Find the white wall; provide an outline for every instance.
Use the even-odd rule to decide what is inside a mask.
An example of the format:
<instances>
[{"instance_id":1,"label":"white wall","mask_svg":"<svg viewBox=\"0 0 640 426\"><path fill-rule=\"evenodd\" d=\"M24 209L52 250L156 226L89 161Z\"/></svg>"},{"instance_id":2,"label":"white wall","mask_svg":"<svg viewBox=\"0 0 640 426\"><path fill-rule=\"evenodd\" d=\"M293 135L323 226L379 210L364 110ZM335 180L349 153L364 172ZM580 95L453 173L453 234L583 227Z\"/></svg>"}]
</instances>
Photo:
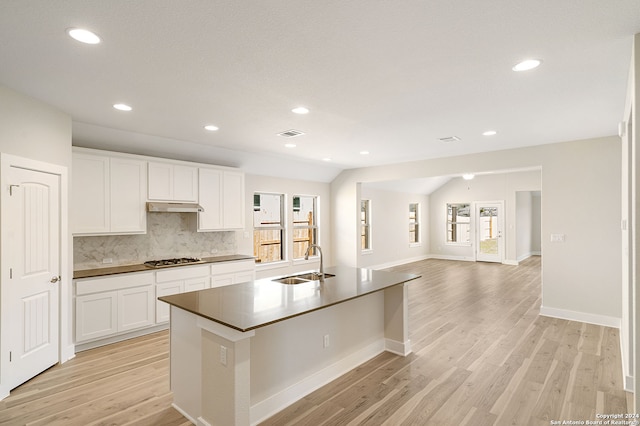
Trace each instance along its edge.
<instances>
[{"instance_id":1,"label":"white wall","mask_svg":"<svg viewBox=\"0 0 640 426\"><path fill-rule=\"evenodd\" d=\"M440 257L468 260L475 260L474 246L446 245L446 203L458 203L482 201L504 201L505 255L505 263L516 263L517 259L517 232L516 194L524 190L539 190L541 182L540 170L519 172L478 175L472 180L467 181L459 177L453 179L431 194L430 198L431 248L431 254Z\"/></svg>"},{"instance_id":2,"label":"white wall","mask_svg":"<svg viewBox=\"0 0 640 426\"><path fill-rule=\"evenodd\" d=\"M361 185L361 199L371 199L371 227L372 249L365 254L359 253L359 267L373 267L377 269L403 263L425 259L429 253L429 196L422 194L413 194L387 191L374 188L369 185ZM409 203L420 203L420 245L409 245Z\"/></svg>"},{"instance_id":3,"label":"white wall","mask_svg":"<svg viewBox=\"0 0 640 426\"><path fill-rule=\"evenodd\" d=\"M620 206L621 201L620 184L620 139L614 136L508 150L366 168L346 170L332 182L332 216L334 223L332 234L334 263L357 266L358 250L357 222L359 210L359 183L438 176L510 170L541 168L542 181L539 188L525 187L508 181L506 205L515 206L516 191L541 190L543 195L542 210L542 227L543 277L542 292L543 310L546 314L612 325L618 324L621 317L620 273L621 255ZM516 259L515 239L513 235L513 240L507 239L507 259ZM550 243L551 233L565 234L565 243ZM508 222L514 224L515 208L506 214ZM432 194L430 201L432 210L437 205ZM576 210L579 214L566 214Z\"/></svg>"},{"instance_id":4,"label":"white wall","mask_svg":"<svg viewBox=\"0 0 640 426\"><path fill-rule=\"evenodd\" d=\"M322 249L325 266L330 266L331 252L330 235L331 223L330 204L331 206L330 184L326 183L245 174L245 231L237 232L237 245L239 254L253 255L253 196L255 192L280 193L286 196L286 207L285 212L288 229L292 229L292 200L294 195L314 195L319 197L318 215L319 231L318 241ZM319 265L318 259L292 261L293 253L293 248L291 232L287 232L286 241L287 260L276 264L258 265L256 273L257 278L288 274L304 270L317 269Z\"/></svg>"},{"instance_id":5,"label":"white wall","mask_svg":"<svg viewBox=\"0 0 640 426\"><path fill-rule=\"evenodd\" d=\"M532 255L537 255L541 254L541 201L540 192L536 191L518 191L516 194L516 252L517 260L521 261Z\"/></svg>"}]
</instances>

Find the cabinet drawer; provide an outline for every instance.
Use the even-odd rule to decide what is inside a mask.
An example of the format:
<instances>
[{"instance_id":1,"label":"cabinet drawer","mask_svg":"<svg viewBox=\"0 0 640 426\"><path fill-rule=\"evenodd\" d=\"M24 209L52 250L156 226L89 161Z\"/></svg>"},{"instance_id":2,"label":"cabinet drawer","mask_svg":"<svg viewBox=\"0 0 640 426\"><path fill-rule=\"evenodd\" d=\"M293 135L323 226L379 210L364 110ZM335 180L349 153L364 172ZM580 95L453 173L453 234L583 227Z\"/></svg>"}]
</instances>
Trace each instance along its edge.
<instances>
[{"instance_id":1,"label":"cabinet drawer","mask_svg":"<svg viewBox=\"0 0 640 426\"><path fill-rule=\"evenodd\" d=\"M251 271L255 269L255 260L248 260L246 261L237 261L223 262L215 263L211 265L211 274L214 275L232 273L243 271Z\"/></svg>"},{"instance_id":2,"label":"cabinet drawer","mask_svg":"<svg viewBox=\"0 0 640 426\"><path fill-rule=\"evenodd\" d=\"M88 278L86 279L76 280L76 295L82 295L108 291L123 289L153 284L154 282L154 277L153 272L143 272L139 273L128 273L105 277Z\"/></svg>"},{"instance_id":3,"label":"cabinet drawer","mask_svg":"<svg viewBox=\"0 0 640 426\"><path fill-rule=\"evenodd\" d=\"M209 265L203 264L205 265L173 267L158 271L156 271L156 283L166 282L209 276L210 272Z\"/></svg>"}]
</instances>

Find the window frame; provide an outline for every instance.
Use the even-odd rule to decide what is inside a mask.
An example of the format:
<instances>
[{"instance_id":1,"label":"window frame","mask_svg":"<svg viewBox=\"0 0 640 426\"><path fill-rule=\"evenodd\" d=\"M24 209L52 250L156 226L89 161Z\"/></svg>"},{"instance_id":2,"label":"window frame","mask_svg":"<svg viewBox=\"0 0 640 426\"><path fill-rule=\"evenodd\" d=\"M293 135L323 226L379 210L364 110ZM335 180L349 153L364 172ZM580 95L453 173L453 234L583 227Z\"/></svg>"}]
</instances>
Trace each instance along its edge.
<instances>
[{"instance_id":1,"label":"window frame","mask_svg":"<svg viewBox=\"0 0 640 426\"><path fill-rule=\"evenodd\" d=\"M360 242L361 240L360 248L362 253L365 254L371 253L373 250L372 233L372 199L361 199L360 202L359 217L360 215ZM363 206L366 206L366 208L363 213ZM362 233L365 228L366 232Z\"/></svg>"},{"instance_id":2,"label":"window frame","mask_svg":"<svg viewBox=\"0 0 640 426\"><path fill-rule=\"evenodd\" d=\"M458 246L472 246L472 202L452 202L450 203L446 203L446 217L445 240L445 245ZM453 221L455 220L449 218L449 214L450 206L466 206L469 211L469 220L465 222ZM457 234L457 228L452 227L454 226L466 225L467 227L468 241L456 241L450 240L449 235L451 228L452 234L455 228Z\"/></svg>"},{"instance_id":3,"label":"window frame","mask_svg":"<svg viewBox=\"0 0 640 426\"><path fill-rule=\"evenodd\" d=\"M287 198L286 194L277 192L255 191L254 194L254 216L252 217L253 233L254 255L258 261L256 262L258 267L268 267L274 265L280 265L288 261L287 238L287 222L286 209L285 207ZM280 197L280 225L275 227L273 226L256 226L255 221L255 212L257 211L255 205L255 195L274 195ZM281 259L264 262L260 260L259 253L255 253L255 241L256 231L273 231L277 229L280 231L280 255Z\"/></svg>"},{"instance_id":4,"label":"window frame","mask_svg":"<svg viewBox=\"0 0 640 426\"><path fill-rule=\"evenodd\" d=\"M409 204L409 246L414 247L421 246L422 239L421 238L420 214L421 210L419 202L413 202ZM415 206L414 216L412 219L412 206ZM414 227L413 231L411 230L412 226ZM413 242L411 237L413 233Z\"/></svg>"},{"instance_id":5,"label":"window frame","mask_svg":"<svg viewBox=\"0 0 640 426\"><path fill-rule=\"evenodd\" d=\"M309 244L315 244L320 245L319 207L320 205L320 196L316 195L302 194L292 194L291 215L291 222L292 230L291 235L293 251L291 258L295 262L305 261L304 256L296 257L296 253L295 244L296 246L295 236L296 230L312 230L314 235ZM313 198L312 221L312 225L296 225L295 216L295 198ZM317 258L319 255L318 251L314 249L309 257Z\"/></svg>"}]
</instances>

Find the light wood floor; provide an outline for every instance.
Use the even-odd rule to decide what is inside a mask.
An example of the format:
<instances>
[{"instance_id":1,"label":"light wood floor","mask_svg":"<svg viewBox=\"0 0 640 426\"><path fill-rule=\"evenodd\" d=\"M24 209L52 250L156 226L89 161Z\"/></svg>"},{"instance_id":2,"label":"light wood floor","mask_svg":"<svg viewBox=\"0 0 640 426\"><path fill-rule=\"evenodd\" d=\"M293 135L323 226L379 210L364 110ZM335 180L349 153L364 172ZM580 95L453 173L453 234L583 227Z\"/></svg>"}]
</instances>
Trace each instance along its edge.
<instances>
[{"instance_id":1,"label":"light wood floor","mask_svg":"<svg viewBox=\"0 0 640 426\"><path fill-rule=\"evenodd\" d=\"M629 394L623 391L618 330L539 316L540 298L540 257L532 257L517 267L495 264L429 260L391 269L421 274L422 278L409 284L410 333L414 352L405 358L384 353L316 391L264 422L263 426L304 425L549 425L551 420L595 420L597 414L626 413ZM0 405L0 424L23 425L185 425L190 424L172 408L168 381L168 340L166 331L148 336L80 353L73 360L51 369L16 389Z\"/></svg>"}]
</instances>

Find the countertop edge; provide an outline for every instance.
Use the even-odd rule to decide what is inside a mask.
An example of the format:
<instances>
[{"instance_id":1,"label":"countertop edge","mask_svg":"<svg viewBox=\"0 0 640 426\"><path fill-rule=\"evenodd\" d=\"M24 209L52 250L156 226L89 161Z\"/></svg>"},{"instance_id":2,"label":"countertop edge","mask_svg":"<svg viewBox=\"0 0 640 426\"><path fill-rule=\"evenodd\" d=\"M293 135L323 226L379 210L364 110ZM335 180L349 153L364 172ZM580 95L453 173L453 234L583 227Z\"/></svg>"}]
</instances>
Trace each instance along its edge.
<instances>
[{"instance_id":1,"label":"countertop edge","mask_svg":"<svg viewBox=\"0 0 640 426\"><path fill-rule=\"evenodd\" d=\"M125 265L78 270L74 270L73 275L73 279L93 278L128 273L155 271L170 269L168 268L158 268L148 267L141 263L142 264ZM255 260L255 257L246 255L226 255L220 256L206 257L202 258L202 262L172 267L173 268L186 267L207 264L247 260Z\"/></svg>"}]
</instances>

